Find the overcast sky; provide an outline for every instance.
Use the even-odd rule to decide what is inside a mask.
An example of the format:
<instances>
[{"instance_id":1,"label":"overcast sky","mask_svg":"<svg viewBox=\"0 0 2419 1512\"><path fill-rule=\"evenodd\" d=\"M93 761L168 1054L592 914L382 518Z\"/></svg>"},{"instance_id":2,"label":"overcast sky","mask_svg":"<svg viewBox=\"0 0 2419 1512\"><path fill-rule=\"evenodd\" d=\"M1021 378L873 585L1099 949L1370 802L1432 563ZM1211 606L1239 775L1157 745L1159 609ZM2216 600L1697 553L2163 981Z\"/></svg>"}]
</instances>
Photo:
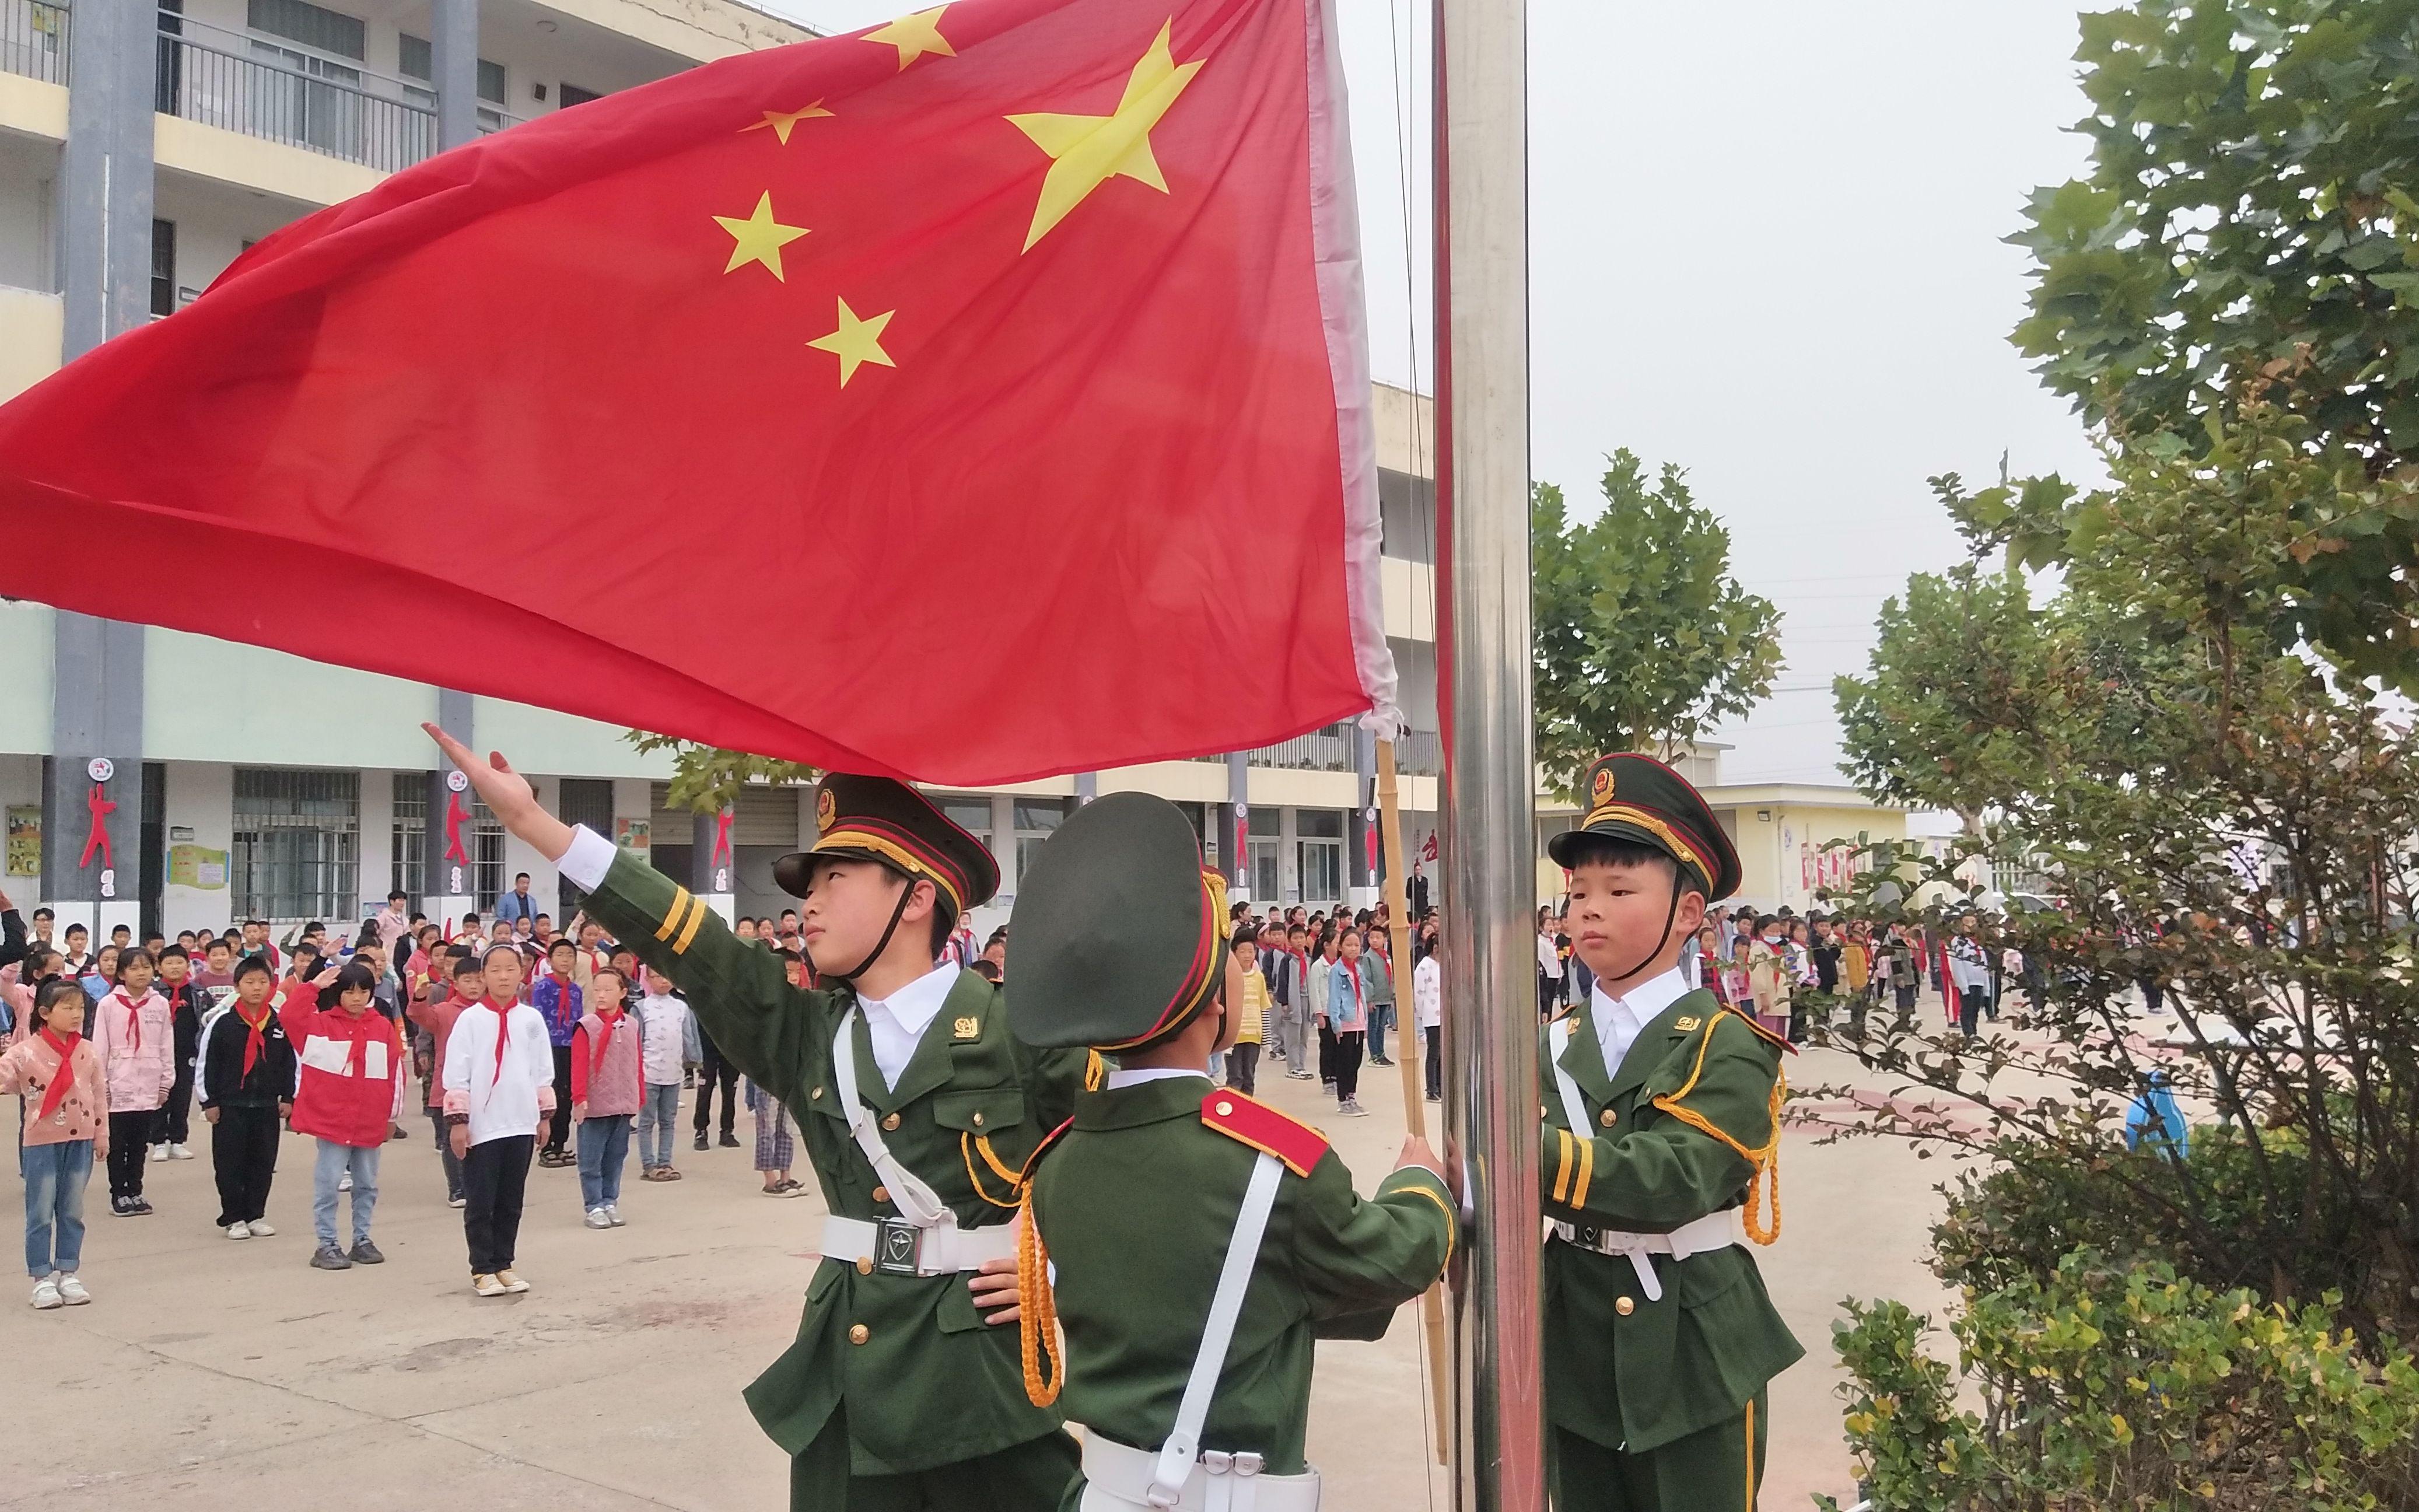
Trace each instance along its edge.
<instances>
[{"instance_id":1,"label":"overcast sky","mask_svg":"<svg viewBox=\"0 0 2419 1512\"><path fill-rule=\"evenodd\" d=\"M1749 0L1718 6L1611 0L1530 0L1532 431L1534 475L1592 500L1605 454L1619 446L1687 468L1697 495L1731 525L1737 575L1783 609L1787 666L1773 698L1726 738L1728 781L1837 781L1830 677L1863 668L1874 611L1909 573L1955 561L1960 547L1924 481L1944 471L1988 480L2006 452L2014 470L2097 477L2098 464L2064 402L2042 392L2005 336L2024 311L2026 254L2004 243L2030 190L2081 171L2073 0L1853 0L1823 7ZM1428 388L1426 0L1338 0L1352 106L1377 375ZM871 25L911 7L902 0L784 0L775 8L830 31Z\"/></svg>"}]
</instances>

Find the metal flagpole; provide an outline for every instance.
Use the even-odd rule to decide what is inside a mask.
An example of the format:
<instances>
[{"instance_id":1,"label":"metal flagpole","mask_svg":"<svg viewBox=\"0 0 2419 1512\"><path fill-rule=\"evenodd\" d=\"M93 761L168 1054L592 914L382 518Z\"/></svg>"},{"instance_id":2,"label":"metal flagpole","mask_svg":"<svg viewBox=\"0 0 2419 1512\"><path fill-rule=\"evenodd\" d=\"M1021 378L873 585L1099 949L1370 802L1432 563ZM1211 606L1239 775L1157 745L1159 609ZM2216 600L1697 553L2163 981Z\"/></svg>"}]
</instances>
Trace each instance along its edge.
<instances>
[{"instance_id":1,"label":"metal flagpole","mask_svg":"<svg viewBox=\"0 0 2419 1512\"><path fill-rule=\"evenodd\" d=\"M1434 194L1438 434L1440 710L1444 746L1442 820L1446 1161L1457 1160L1471 1226L1455 1293L1454 1505L1463 1512L1541 1512L1545 1505L1540 1323L1539 1095L1532 911L1535 895L1526 322L1525 0L1434 0Z\"/></svg>"},{"instance_id":2,"label":"metal flagpole","mask_svg":"<svg viewBox=\"0 0 2419 1512\"><path fill-rule=\"evenodd\" d=\"M1413 1008L1411 928L1404 880L1406 872L1400 819L1397 764L1394 739L1377 741L1377 794L1380 817L1380 838L1386 871L1382 894L1389 912L1391 964L1396 1014L1397 1062L1400 1067L1407 1133L1417 1138L1428 1138L1425 1111L1424 1035L1417 1025ZM1447 1462L1451 1398L1445 1373L1450 1357L1441 1281L1422 1296L1421 1318L1432 1392L1433 1444L1438 1462Z\"/></svg>"}]
</instances>

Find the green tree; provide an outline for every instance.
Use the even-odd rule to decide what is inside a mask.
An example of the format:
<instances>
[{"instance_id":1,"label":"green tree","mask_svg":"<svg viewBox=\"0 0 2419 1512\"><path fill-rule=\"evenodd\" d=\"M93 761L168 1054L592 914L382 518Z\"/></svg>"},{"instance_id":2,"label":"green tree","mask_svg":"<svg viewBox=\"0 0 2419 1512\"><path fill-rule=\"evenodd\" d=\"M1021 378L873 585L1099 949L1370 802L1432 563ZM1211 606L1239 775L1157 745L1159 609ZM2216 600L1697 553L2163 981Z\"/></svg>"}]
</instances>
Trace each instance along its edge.
<instances>
[{"instance_id":1,"label":"green tree","mask_svg":"<svg viewBox=\"0 0 2419 1512\"><path fill-rule=\"evenodd\" d=\"M1768 600L1745 592L1730 573L1730 534L1710 511L1696 503L1680 469L1667 464L1651 484L1639 458L1626 449L1615 453L1600 484L1606 507L1593 521L1572 522L1559 486L1541 483L1533 489L1533 687L1537 760L1555 791L1572 798L1589 763L1603 752L1684 747L1718 720L1746 712L1768 693L1781 661L1778 609Z\"/></svg>"},{"instance_id":2,"label":"green tree","mask_svg":"<svg viewBox=\"0 0 2419 1512\"><path fill-rule=\"evenodd\" d=\"M2293 632L2350 671L2419 690L2419 494L2408 474L2419 446L2419 0L2137 0L2132 7L2083 17L2082 82L2091 111L2076 128L2093 143L2088 176L2035 193L2018 242L2036 259L2030 314L2013 335L2050 388L2071 398L2114 449L2161 448L2203 454L2252 407L2279 409L2303 422L2303 441L2334 474L2304 502L2288 546L2298 570L2279 585ZM1985 497L1967 521L2034 566L2089 555L2098 505L2052 478Z\"/></svg>"},{"instance_id":3,"label":"green tree","mask_svg":"<svg viewBox=\"0 0 2419 1512\"><path fill-rule=\"evenodd\" d=\"M767 758L633 730L624 736L642 752L670 751L674 762L674 774L670 785L670 806L710 814L735 804L739 791L753 780L778 784L811 782L819 776L817 769L807 764Z\"/></svg>"}]
</instances>

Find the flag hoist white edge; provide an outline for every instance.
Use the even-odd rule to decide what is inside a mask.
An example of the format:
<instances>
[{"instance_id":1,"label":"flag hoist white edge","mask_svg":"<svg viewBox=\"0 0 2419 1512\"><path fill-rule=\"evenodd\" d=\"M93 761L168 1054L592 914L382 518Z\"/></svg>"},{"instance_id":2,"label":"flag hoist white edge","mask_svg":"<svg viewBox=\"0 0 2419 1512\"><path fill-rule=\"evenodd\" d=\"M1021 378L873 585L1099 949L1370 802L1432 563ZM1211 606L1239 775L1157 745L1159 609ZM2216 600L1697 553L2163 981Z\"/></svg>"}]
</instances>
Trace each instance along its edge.
<instances>
[{"instance_id":1,"label":"flag hoist white edge","mask_svg":"<svg viewBox=\"0 0 2419 1512\"><path fill-rule=\"evenodd\" d=\"M1381 524L1364 283L1345 79L1336 45L1333 0L1302 0L1307 37L1311 218L1318 297L1338 418L1347 600L1359 682L1371 705L1362 723L1390 739L1402 728L1395 665L1385 635L1380 568Z\"/></svg>"}]
</instances>

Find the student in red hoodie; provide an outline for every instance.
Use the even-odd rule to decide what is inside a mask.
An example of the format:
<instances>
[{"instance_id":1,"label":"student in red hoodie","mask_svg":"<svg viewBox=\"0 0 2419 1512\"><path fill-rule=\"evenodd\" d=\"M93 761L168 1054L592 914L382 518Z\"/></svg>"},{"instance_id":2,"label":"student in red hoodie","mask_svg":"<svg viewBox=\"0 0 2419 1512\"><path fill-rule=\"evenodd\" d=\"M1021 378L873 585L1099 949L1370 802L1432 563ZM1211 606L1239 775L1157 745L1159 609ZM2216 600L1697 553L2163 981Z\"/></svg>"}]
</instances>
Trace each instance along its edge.
<instances>
[{"instance_id":1,"label":"student in red hoodie","mask_svg":"<svg viewBox=\"0 0 2419 1512\"><path fill-rule=\"evenodd\" d=\"M431 1043L431 1071L442 1070L450 1036L461 1013L477 1003L484 990L484 977L477 954L467 947L455 946L454 955L445 968L450 995L436 1002L415 1002L406 1010L410 1022L428 1034ZM441 1075L427 1075L426 1107L446 1179L449 1207L459 1209L465 1206L462 1162L450 1142Z\"/></svg>"},{"instance_id":2,"label":"student in red hoodie","mask_svg":"<svg viewBox=\"0 0 2419 1512\"><path fill-rule=\"evenodd\" d=\"M623 1227L617 1200L633 1123L645 1094L640 1025L625 1011L627 979L609 965L593 975L585 1012L576 1026L571 1048L571 1116L578 1125L577 1149L586 1226L593 1229Z\"/></svg>"},{"instance_id":3,"label":"student in red hoodie","mask_svg":"<svg viewBox=\"0 0 2419 1512\"><path fill-rule=\"evenodd\" d=\"M298 1047L299 1083L292 1112L293 1128L317 1139L313 1212L318 1245L309 1263L315 1268L333 1271L384 1260L369 1234L377 1199L379 1156L404 1103L407 1058L401 1033L395 1023L372 1010L376 977L368 965L358 962L345 964L313 1002L301 993L290 994L281 1011L288 1040ZM352 1247L339 1248L335 1220L339 1193L350 1178Z\"/></svg>"}]
</instances>

